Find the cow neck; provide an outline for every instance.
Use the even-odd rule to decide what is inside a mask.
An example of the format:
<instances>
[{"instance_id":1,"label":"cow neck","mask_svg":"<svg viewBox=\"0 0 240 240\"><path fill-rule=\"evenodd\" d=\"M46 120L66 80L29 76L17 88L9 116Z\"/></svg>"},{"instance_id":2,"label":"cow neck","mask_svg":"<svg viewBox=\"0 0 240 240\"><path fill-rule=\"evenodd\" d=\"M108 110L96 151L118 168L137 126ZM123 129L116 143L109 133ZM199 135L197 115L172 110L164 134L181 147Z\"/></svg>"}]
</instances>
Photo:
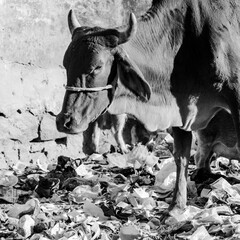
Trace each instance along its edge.
<instances>
[{"instance_id":1,"label":"cow neck","mask_svg":"<svg viewBox=\"0 0 240 240\"><path fill-rule=\"evenodd\" d=\"M155 10L154 16L149 16L147 20L143 17L138 20L138 29L134 38L122 46L132 60L136 63L151 87L153 92L160 96L158 104L162 104L171 103L170 95L170 77L173 69L174 59L177 52L181 44L183 36L183 25L184 19L183 14L176 10L174 12L170 7L169 10L165 10L163 13Z\"/></svg>"},{"instance_id":2,"label":"cow neck","mask_svg":"<svg viewBox=\"0 0 240 240\"><path fill-rule=\"evenodd\" d=\"M122 46L128 55L137 65L150 85L152 90L152 94L150 99L147 103L143 103L135 98L131 92L124 88L124 86L118 88L113 104L110 105L109 111L116 114L123 113L127 113L133 115L145 124L146 127L150 130L155 130L158 128L164 129L172 125L178 126L182 124L181 122L171 122L173 118L176 121L180 121L178 107L174 98L171 93L170 86L170 78L173 70L174 58L182 42L183 36L184 13L181 11L175 11L170 8L161 13L158 9L153 15L146 18L143 18L138 21L138 29L136 35L128 42ZM177 116L172 116L173 112ZM179 0L174 2L183 2Z\"/></svg>"}]
</instances>

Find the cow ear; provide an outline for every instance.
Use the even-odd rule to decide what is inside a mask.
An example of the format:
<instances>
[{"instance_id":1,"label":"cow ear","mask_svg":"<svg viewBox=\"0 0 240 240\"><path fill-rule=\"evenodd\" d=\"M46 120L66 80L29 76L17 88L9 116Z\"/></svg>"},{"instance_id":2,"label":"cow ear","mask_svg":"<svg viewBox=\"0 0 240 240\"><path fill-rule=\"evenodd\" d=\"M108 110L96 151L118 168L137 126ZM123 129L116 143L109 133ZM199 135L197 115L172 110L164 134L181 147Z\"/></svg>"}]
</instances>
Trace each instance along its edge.
<instances>
[{"instance_id":1,"label":"cow ear","mask_svg":"<svg viewBox=\"0 0 240 240\"><path fill-rule=\"evenodd\" d=\"M142 100L147 102L150 98L151 94L151 89L148 83L145 79L142 73L138 67L127 55L122 49L121 51L117 51L115 54L115 58L117 62L118 75L122 84L136 95Z\"/></svg>"}]
</instances>

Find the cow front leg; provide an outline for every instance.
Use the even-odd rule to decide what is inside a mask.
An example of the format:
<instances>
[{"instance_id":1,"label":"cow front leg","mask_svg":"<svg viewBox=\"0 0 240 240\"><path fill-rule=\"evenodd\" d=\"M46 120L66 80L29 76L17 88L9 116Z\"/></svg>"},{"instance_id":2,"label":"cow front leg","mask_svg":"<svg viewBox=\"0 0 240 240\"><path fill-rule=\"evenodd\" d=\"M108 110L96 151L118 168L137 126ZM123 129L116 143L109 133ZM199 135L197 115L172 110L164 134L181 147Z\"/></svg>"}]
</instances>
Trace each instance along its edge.
<instances>
[{"instance_id":1,"label":"cow front leg","mask_svg":"<svg viewBox=\"0 0 240 240\"><path fill-rule=\"evenodd\" d=\"M174 191L172 203L170 204L169 208L170 212L173 208L176 208L185 209L187 202L187 177L188 163L190 158L190 154L192 138L192 134L191 132L187 132L178 128L175 127L171 130L173 130L174 144L174 157L177 168L177 172L176 183Z\"/></svg>"},{"instance_id":2,"label":"cow front leg","mask_svg":"<svg viewBox=\"0 0 240 240\"><path fill-rule=\"evenodd\" d=\"M103 128L104 120L105 122L104 116L100 116L94 123L93 127L92 140L91 146L92 150L96 153L99 153L99 146L100 142L101 134Z\"/></svg>"},{"instance_id":3,"label":"cow front leg","mask_svg":"<svg viewBox=\"0 0 240 240\"><path fill-rule=\"evenodd\" d=\"M115 127L115 138L119 147L120 147L122 153L127 153L128 151L128 149L125 142L123 138L123 130L126 122L127 116L126 114L119 114L121 115L116 115L114 116L115 120L114 119L115 124L114 129Z\"/></svg>"}]
</instances>

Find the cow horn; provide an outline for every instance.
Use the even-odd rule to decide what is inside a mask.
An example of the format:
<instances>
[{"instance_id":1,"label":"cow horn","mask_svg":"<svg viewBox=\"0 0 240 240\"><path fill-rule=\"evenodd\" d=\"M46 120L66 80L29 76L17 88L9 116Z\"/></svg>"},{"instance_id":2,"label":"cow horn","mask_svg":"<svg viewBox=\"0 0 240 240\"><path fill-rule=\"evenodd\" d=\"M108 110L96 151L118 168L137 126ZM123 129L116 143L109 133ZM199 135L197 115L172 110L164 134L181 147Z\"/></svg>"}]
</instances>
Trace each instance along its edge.
<instances>
[{"instance_id":1,"label":"cow horn","mask_svg":"<svg viewBox=\"0 0 240 240\"><path fill-rule=\"evenodd\" d=\"M74 31L77 27L78 28L81 27L80 23L79 23L75 14L72 9L69 11L68 18L68 23L69 29L71 33L72 35Z\"/></svg>"},{"instance_id":2,"label":"cow horn","mask_svg":"<svg viewBox=\"0 0 240 240\"><path fill-rule=\"evenodd\" d=\"M131 12L129 20L128 27L125 31L121 32L120 31L118 44L122 44L130 40L130 38L131 38L136 34L137 28L137 21L135 15L132 13Z\"/></svg>"}]
</instances>

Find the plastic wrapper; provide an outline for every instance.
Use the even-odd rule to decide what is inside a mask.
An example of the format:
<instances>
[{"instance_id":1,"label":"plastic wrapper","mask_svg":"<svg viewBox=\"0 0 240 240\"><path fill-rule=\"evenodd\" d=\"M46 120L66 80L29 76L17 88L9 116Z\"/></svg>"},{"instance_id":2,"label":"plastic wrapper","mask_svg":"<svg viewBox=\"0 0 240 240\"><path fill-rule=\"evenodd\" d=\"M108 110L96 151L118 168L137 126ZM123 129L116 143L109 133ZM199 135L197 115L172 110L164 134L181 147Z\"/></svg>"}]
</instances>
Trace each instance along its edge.
<instances>
[{"instance_id":1,"label":"plastic wrapper","mask_svg":"<svg viewBox=\"0 0 240 240\"><path fill-rule=\"evenodd\" d=\"M170 210L170 214L176 221L177 222L182 222L191 220L198 214L202 211L202 210L194 206L187 206L185 210L182 210L178 208L174 208L171 212Z\"/></svg>"},{"instance_id":2,"label":"plastic wrapper","mask_svg":"<svg viewBox=\"0 0 240 240\"><path fill-rule=\"evenodd\" d=\"M208 232L204 226L202 226L198 228L197 229L192 235L189 239L192 240L213 240L214 238L210 236Z\"/></svg>"},{"instance_id":3,"label":"plastic wrapper","mask_svg":"<svg viewBox=\"0 0 240 240\"><path fill-rule=\"evenodd\" d=\"M176 181L176 166L175 162L173 158L167 158L169 159L165 159L159 166L160 169L156 176L155 185L161 191L167 193L165 192L171 191L174 189Z\"/></svg>"},{"instance_id":4,"label":"plastic wrapper","mask_svg":"<svg viewBox=\"0 0 240 240\"><path fill-rule=\"evenodd\" d=\"M87 214L94 217L99 218L100 221L105 221L109 218L105 216L103 210L99 207L97 206L93 203L92 203L88 200L87 199L84 203L83 207L83 211Z\"/></svg>"},{"instance_id":5,"label":"plastic wrapper","mask_svg":"<svg viewBox=\"0 0 240 240\"><path fill-rule=\"evenodd\" d=\"M132 225L128 225L121 227L119 234L120 235L120 239L123 240L130 240L139 239L140 235L140 233L136 226Z\"/></svg>"},{"instance_id":6,"label":"plastic wrapper","mask_svg":"<svg viewBox=\"0 0 240 240\"><path fill-rule=\"evenodd\" d=\"M92 187L88 185L80 185L74 189L70 195L72 198L74 202L79 203L83 201L84 199L88 198L92 199L96 199L99 195L100 191L100 187L101 186L97 185L93 187Z\"/></svg>"},{"instance_id":7,"label":"plastic wrapper","mask_svg":"<svg viewBox=\"0 0 240 240\"><path fill-rule=\"evenodd\" d=\"M222 218L219 216L216 208L211 208L209 209L205 209L198 213L195 217L193 223L193 225L197 226L203 224L207 225L208 224L222 224L223 222Z\"/></svg>"},{"instance_id":8,"label":"plastic wrapper","mask_svg":"<svg viewBox=\"0 0 240 240\"><path fill-rule=\"evenodd\" d=\"M116 166L120 168L126 168L128 165L126 156L119 153L110 153L112 154L108 154L107 157L107 161L109 162L110 166L114 167Z\"/></svg>"},{"instance_id":9,"label":"plastic wrapper","mask_svg":"<svg viewBox=\"0 0 240 240\"><path fill-rule=\"evenodd\" d=\"M223 178L219 178L219 179L215 181L215 182L211 184L211 187L214 189L220 189L225 191L226 192L232 197L236 198L240 200L240 196L237 191L233 188L234 187Z\"/></svg>"}]
</instances>

